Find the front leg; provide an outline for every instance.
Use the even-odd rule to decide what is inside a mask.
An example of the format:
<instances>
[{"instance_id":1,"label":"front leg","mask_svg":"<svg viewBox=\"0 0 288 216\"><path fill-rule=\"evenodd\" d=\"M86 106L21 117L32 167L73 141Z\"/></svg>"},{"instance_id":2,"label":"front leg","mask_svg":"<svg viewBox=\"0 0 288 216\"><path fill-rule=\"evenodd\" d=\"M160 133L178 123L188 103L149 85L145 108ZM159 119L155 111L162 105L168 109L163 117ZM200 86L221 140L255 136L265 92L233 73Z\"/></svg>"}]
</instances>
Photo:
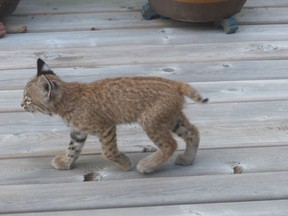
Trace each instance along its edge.
<instances>
[{"instance_id":1,"label":"front leg","mask_svg":"<svg viewBox=\"0 0 288 216\"><path fill-rule=\"evenodd\" d=\"M72 130L70 134L71 141L70 141L68 149L65 154L56 156L52 161L52 166L57 169L62 170L64 170L71 169L78 158L87 138L87 134L74 130Z\"/></svg>"},{"instance_id":2,"label":"front leg","mask_svg":"<svg viewBox=\"0 0 288 216\"><path fill-rule=\"evenodd\" d=\"M132 163L130 159L123 153L118 150L116 140L116 126L110 126L112 127L107 127L102 133L98 134L98 135L100 139L102 150L102 155L109 160L110 160L118 164L119 167L123 170L128 171L132 169Z\"/></svg>"}]
</instances>

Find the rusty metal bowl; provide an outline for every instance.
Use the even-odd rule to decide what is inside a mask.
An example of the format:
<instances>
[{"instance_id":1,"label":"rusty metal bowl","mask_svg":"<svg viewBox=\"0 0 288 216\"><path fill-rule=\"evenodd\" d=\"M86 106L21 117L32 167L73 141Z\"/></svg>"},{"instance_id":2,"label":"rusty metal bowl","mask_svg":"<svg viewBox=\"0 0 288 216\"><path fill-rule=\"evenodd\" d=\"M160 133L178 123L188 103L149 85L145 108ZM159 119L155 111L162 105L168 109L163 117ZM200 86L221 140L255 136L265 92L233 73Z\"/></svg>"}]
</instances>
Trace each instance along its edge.
<instances>
[{"instance_id":1,"label":"rusty metal bowl","mask_svg":"<svg viewBox=\"0 0 288 216\"><path fill-rule=\"evenodd\" d=\"M12 14L13 13L17 6L20 1L21 0L0 0L0 18L3 18Z\"/></svg>"},{"instance_id":2,"label":"rusty metal bowl","mask_svg":"<svg viewBox=\"0 0 288 216\"><path fill-rule=\"evenodd\" d=\"M153 10L159 14L166 17L177 20L191 22L209 22L218 21L234 15L240 11L244 4L245 4L246 0L148 0Z\"/></svg>"}]
</instances>

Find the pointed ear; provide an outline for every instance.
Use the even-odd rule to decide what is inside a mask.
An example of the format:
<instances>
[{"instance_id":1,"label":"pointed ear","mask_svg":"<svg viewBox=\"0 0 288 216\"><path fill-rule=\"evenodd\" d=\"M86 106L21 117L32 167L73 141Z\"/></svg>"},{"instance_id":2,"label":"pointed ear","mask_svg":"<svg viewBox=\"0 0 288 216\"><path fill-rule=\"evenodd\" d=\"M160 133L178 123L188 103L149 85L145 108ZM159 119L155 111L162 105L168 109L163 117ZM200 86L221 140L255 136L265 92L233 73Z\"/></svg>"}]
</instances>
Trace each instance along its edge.
<instances>
[{"instance_id":1,"label":"pointed ear","mask_svg":"<svg viewBox=\"0 0 288 216\"><path fill-rule=\"evenodd\" d=\"M56 93L57 88L57 84L51 80L46 76L44 75L40 75L38 80L37 83L40 91L45 98L46 96L48 100L49 99Z\"/></svg>"},{"instance_id":2,"label":"pointed ear","mask_svg":"<svg viewBox=\"0 0 288 216\"><path fill-rule=\"evenodd\" d=\"M49 67L43 60L39 58L37 61L37 76L40 76L44 74L51 74L55 75L54 73Z\"/></svg>"}]
</instances>

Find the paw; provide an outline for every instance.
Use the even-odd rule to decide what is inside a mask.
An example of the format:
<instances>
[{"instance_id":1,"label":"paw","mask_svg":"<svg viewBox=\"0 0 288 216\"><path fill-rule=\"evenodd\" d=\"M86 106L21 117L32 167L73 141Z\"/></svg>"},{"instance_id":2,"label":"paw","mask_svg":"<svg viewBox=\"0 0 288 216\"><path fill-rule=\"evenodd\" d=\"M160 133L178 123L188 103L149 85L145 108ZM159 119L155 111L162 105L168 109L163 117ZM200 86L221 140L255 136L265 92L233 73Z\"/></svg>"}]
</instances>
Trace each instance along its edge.
<instances>
[{"instance_id":1,"label":"paw","mask_svg":"<svg viewBox=\"0 0 288 216\"><path fill-rule=\"evenodd\" d=\"M121 158L122 158L121 162L118 163L119 167L124 171L131 171L133 167L133 164L129 157L128 157L124 154L122 152Z\"/></svg>"},{"instance_id":2,"label":"paw","mask_svg":"<svg viewBox=\"0 0 288 216\"><path fill-rule=\"evenodd\" d=\"M182 155L178 155L175 162L176 165L187 166L193 164L194 158L190 158L186 157L185 156L181 154Z\"/></svg>"},{"instance_id":3,"label":"paw","mask_svg":"<svg viewBox=\"0 0 288 216\"><path fill-rule=\"evenodd\" d=\"M122 170L125 171L131 171L133 167L133 163L130 161L128 162L126 163L128 164L123 165L119 165Z\"/></svg>"},{"instance_id":4,"label":"paw","mask_svg":"<svg viewBox=\"0 0 288 216\"><path fill-rule=\"evenodd\" d=\"M55 157L54 157L51 163L53 167L59 170L66 170L71 169L73 165L73 161L70 160L72 159L70 159L65 155L59 155Z\"/></svg>"},{"instance_id":5,"label":"paw","mask_svg":"<svg viewBox=\"0 0 288 216\"><path fill-rule=\"evenodd\" d=\"M137 169L140 173L144 174L148 174L153 172L154 170L155 172L155 167L152 166L148 164L144 161L140 161L137 165Z\"/></svg>"}]
</instances>

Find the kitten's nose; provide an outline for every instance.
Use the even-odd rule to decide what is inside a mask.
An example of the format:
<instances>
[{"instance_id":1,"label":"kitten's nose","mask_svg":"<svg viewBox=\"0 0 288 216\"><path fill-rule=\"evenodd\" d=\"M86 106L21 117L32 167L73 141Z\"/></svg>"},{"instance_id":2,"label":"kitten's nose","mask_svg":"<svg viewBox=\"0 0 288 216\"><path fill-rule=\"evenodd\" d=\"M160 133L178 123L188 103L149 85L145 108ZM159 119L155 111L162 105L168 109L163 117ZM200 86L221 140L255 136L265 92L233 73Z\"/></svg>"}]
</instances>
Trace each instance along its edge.
<instances>
[{"instance_id":1,"label":"kitten's nose","mask_svg":"<svg viewBox=\"0 0 288 216\"><path fill-rule=\"evenodd\" d=\"M24 102L21 102L21 107L24 107Z\"/></svg>"}]
</instances>

